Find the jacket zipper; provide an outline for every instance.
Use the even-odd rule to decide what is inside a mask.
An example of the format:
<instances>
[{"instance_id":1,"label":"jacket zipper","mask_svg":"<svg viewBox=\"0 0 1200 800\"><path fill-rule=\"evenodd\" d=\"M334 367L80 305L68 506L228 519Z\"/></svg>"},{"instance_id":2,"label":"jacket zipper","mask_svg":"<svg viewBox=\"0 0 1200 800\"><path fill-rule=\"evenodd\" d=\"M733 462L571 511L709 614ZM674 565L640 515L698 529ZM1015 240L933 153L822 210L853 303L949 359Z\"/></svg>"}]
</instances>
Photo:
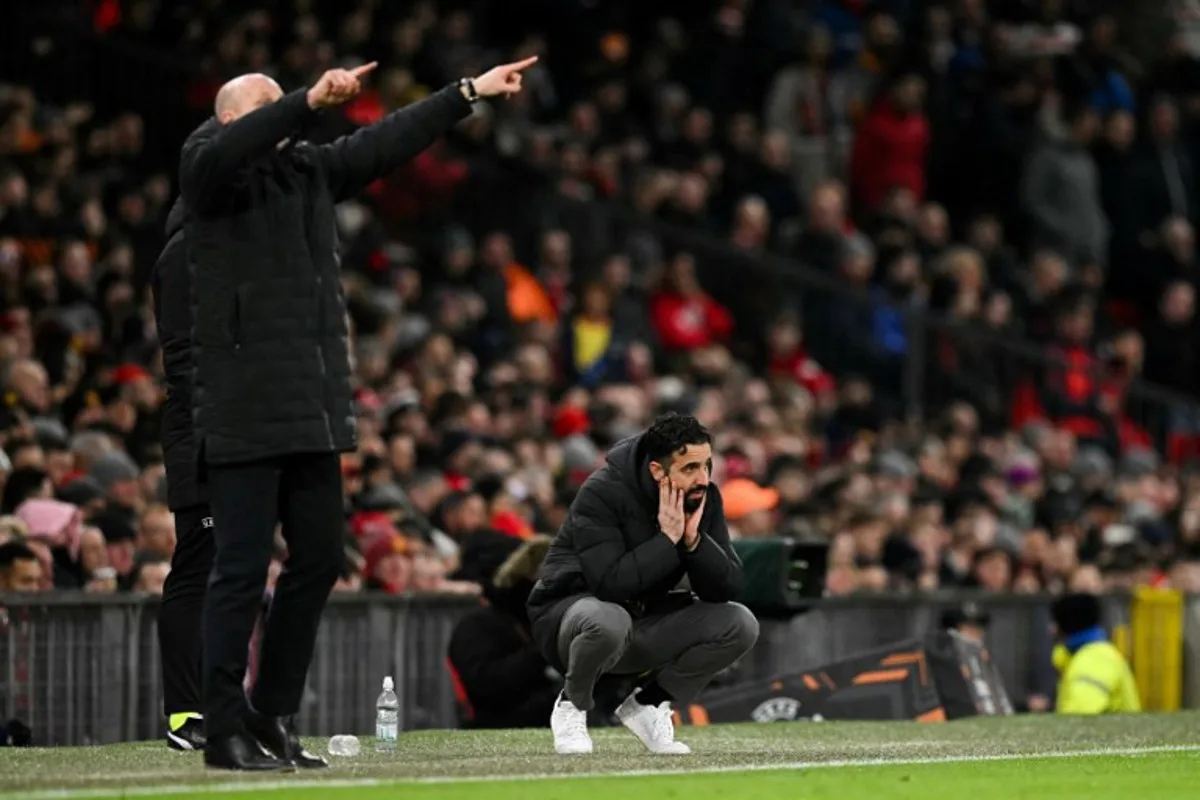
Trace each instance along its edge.
<instances>
[{"instance_id":1,"label":"jacket zipper","mask_svg":"<svg viewBox=\"0 0 1200 800\"><path fill-rule=\"evenodd\" d=\"M318 314L317 327L317 353L321 378L322 404L322 414L325 430L330 447L334 447L334 438L327 403L329 394L327 386L327 369L324 355L323 344L324 327L323 322L323 280L319 274L316 281L318 302L317 307Z\"/></svg>"},{"instance_id":2,"label":"jacket zipper","mask_svg":"<svg viewBox=\"0 0 1200 800\"><path fill-rule=\"evenodd\" d=\"M323 279L319 271L316 271L317 302L316 337L317 356L321 382L321 410L324 428L329 447L333 449L335 442L329 411L329 402L330 394L327 384L328 372L323 348L325 328L324 323L324 314ZM319 270L319 264L313 253L310 232L315 212L313 199L308 184L308 176L298 176L304 200L305 232L303 239L310 263L314 270Z\"/></svg>"},{"instance_id":3,"label":"jacket zipper","mask_svg":"<svg viewBox=\"0 0 1200 800\"><path fill-rule=\"evenodd\" d=\"M327 383L328 372L323 349L324 324L323 319L323 280L319 272L315 275L317 292L316 348L321 387L321 413L328 445L331 449L336 445L328 408L329 394ZM309 256L309 261L315 269L319 269L317 261L314 257L308 231L310 227L314 213L313 203L306 184L307 177L298 176L299 187L304 193L304 201L303 205L306 229L303 238L305 248Z\"/></svg>"},{"instance_id":4,"label":"jacket zipper","mask_svg":"<svg viewBox=\"0 0 1200 800\"><path fill-rule=\"evenodd\" d=\"M239 290L235 290L233 301L234 301L233 314L233 338L235 352L241 349L242 342L240 298Z\"/></svg>"}]
</instances>

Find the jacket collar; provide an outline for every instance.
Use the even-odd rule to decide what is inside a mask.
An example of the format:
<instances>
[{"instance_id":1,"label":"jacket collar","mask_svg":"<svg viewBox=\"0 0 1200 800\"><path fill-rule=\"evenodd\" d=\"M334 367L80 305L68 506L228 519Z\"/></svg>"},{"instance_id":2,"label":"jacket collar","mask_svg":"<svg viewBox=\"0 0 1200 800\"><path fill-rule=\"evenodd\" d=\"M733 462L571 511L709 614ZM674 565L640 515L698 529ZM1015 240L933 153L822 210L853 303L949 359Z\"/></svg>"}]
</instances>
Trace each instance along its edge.
<instances>
[{"instance_id":1,"label":"jacket collar","mask_svg":"<svg viewBox=\"0 0 1200 800\"><path fill-rule=\"evenodd\" d=\"M640 502L656 515L658 511L659 488L654 480L649 468L649 458L643 457L638 459L637 474L638 496Z\"/></svg>"},{"instance_id":2,"label":"jacket collar","mask_svg":"<svg viewBox=\"0 0 1200 800\"><path fill-rule=\"evenodd\" d=\"M1064 637L1063 644L1072 655L1086 645L1107 640L1107 636L1102 626L1097 625Z\"/></svg>"},{"instance_id":3,"label":"jacket collar","mask_svg":"<svg viewBox=\"0 0 1200 800\"><path fill-rule=\"evenodd\" d=\"M644 433L621 440L607 454L606 460L616 480L628 488L636 496L639 503L652 515L657 514L658 489L649 471L649 463L643 448Z\"/></svg>"}]
</instances>

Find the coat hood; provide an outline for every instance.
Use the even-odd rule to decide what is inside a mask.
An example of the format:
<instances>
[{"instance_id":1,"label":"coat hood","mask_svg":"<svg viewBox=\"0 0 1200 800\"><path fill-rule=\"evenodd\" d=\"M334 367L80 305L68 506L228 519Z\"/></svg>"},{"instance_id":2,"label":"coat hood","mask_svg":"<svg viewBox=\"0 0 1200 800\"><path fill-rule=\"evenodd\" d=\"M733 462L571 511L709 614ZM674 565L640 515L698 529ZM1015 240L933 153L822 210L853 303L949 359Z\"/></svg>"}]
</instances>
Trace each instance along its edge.
<instances>
[{"instance_id":1,"label":"coat hood","mask_svg":"<svg viewBox=\"0 0 1200 800\"><path fill-rule=\"evenodd\" d=\"M657 514L658 498L658 489L650 473L643 446L644 434L638 434L620 441L607 453L606 460L611 473L616 480L632 489L635 495L643 505Z\"/></svg>"},{"instance_id":2,"label":"coat hood","mask_svg":"<svg viewBox=\"0 0 1200 800\"><path fill-rule=\"evenodd\" d=\"M539 535L529 539L510 555L498 569L492 579L486 582L483 588L484 597L496 608L521 620L527 620L527 600L540 571L541 565L550 547L552 537Z\"/></svg>"},{"instance_id":3,"label":"coat hood","mask_svg":"<svg viewBox=\"0 0 1200 800\"><path fill-rule=\"evenodd\" d=\"M608 452L605 459L611 470L623 483L636 485L641 460L641 446L643 434L639 434L624 439L616 443Z\"/></svg>"}]
</instances>

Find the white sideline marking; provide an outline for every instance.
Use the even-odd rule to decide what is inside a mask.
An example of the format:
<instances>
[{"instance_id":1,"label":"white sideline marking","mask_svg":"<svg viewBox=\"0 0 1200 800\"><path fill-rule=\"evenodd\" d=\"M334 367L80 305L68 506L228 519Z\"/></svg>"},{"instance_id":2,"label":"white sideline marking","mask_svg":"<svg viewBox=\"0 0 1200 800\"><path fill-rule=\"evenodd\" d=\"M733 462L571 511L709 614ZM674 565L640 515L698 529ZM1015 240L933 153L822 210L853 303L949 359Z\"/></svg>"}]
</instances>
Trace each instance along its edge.
<instances>
[{"instance_id":1,"label":"white sideline marking","mask_svg":"<svg viewBox=\"0 0 1200 800\"><path fill-rule=\"evenodd\" d=\"M161 795L197 795L254 790L274 791L325 787L339 789L414 784L453 784L516 781L538 782L552 780L651 777L658 775L714 774L888 766L915 766L978 762L993 762L1104 757L1126 757L1165 753L1200 753L1200 745L1177 745L1044 752L902 758L872 758L768 764L760 763L686 768L644 769L604 772L560 773L540 773L517 775L420 777L414 778L393 778L258 780L123 787L37 790L21 795L26 800L71 800L89 798L134 797Z\"/></svg>"}]
</instances>

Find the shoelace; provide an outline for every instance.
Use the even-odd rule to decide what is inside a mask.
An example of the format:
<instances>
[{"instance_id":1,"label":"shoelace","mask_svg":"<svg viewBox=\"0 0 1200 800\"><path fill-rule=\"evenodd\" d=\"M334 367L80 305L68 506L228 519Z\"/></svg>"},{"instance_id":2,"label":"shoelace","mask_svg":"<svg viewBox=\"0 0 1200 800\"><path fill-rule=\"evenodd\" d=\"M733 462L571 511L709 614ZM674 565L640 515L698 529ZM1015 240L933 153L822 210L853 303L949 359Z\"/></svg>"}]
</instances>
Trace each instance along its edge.
<instances>
[{"instance_id":1,"label":"shoelace","mask_svg":"<svg viewBox=\"0 0 1200 800\"><path fill-rule=\"evenodd\" d=\"M580 711L575 710L565 715L564 732L572 736L581 736L586 734L586 714Z\"/></svg>"},{"instance_id":2,"label":"shoelace","mask_svg":"<svg viewBox=\"0 0 1200 800\"><path fill-rule=\"evenodd\" d=\"M653 708L654 714L653 727L653 731L655 739L665 742L673 742L674 738L674 727L672 717L672 711L668 702L664 702L658 706Z\"/></svg>"}]
</instances>

